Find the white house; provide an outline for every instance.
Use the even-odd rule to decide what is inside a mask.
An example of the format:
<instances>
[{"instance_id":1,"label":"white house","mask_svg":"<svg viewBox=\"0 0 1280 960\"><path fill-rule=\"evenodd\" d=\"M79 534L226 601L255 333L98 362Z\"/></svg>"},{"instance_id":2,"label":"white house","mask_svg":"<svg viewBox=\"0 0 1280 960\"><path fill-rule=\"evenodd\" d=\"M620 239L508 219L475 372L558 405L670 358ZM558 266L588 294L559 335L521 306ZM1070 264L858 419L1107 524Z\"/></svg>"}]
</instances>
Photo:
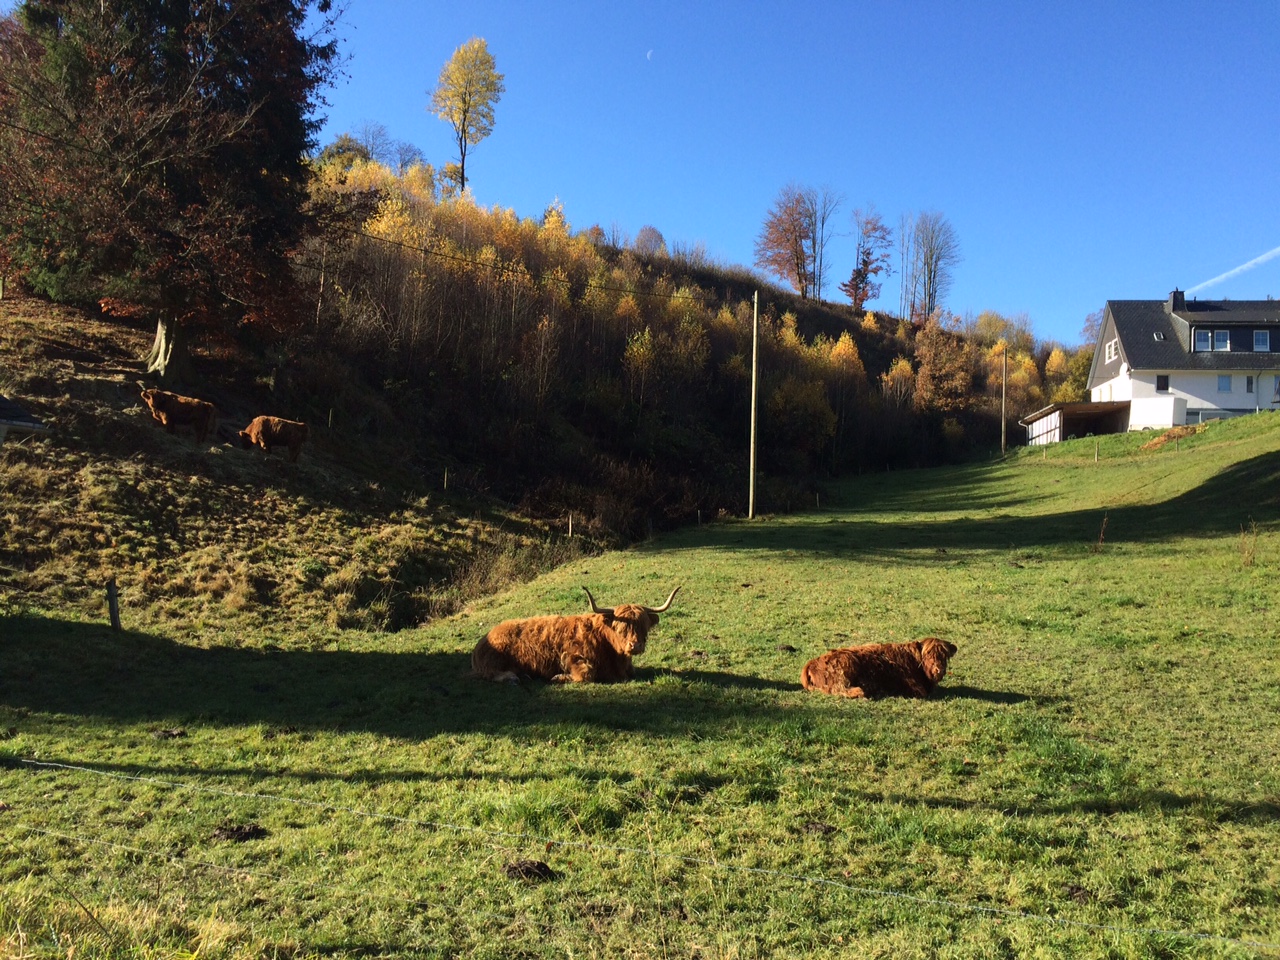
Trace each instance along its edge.
<instances>
[{"instance_id":1,"label":"white house","mask_svg":"<svg viewBox=\"0 0 1280 960\"><path fill-rule=\"evenodd\" d=\"M1280 406L1280 301L1189 301L1176 289L1166 301L1108 301L1089 377L1090 400L1097 402L1124 401L1130 402L1129 429L1160 428L1234 416Z\"/></svg>"}]
</instances>

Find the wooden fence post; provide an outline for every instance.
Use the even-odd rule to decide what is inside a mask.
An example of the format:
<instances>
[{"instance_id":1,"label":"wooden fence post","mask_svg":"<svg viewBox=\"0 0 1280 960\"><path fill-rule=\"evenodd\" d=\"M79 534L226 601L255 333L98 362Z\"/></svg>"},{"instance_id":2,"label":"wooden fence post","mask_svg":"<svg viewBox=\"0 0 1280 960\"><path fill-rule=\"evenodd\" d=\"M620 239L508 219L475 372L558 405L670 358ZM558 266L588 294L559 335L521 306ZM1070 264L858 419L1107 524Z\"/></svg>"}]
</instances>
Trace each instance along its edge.
<instances>
[{"instance_id":1,"label":"wooden fence post","mask_svg":"<svg viewBox=\"0 0 1280 960\"><path fill-rule=\"evenodd\" d=\"M117 631L121 630L120 614L119 609L119 592L114 576L106 583L106 590L109 609L110 622L112 629Z\"/></svg>"}]
</instances>

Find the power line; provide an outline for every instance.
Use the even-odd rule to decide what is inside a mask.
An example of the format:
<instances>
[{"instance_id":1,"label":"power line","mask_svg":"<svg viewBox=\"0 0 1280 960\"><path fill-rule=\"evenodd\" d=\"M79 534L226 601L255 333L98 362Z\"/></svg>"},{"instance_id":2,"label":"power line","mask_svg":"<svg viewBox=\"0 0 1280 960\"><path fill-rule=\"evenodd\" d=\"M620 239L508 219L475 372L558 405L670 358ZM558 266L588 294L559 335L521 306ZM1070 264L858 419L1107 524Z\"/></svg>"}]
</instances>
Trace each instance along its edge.
<instances>
[{"instance_id":1,"label":"power line","mask_svg":"<svg viewBox=\"0 0 1280 960\"><path fill-rule=\"evenodd\" d=\"M351 229L349 234L399 247L415 252L467 265L486 268L516 275L530 276L529 272L504 263L490 263L470 258L371 234L361 230ZM674 293L668 294L595 284L585 283L583 289L651 297L667 300L686 300L707 304L723 304L724 300L716 297ZM551 275L544 275L543 282L559 282L568 287L573 285L571 280Z\"/></svg>"},{"instance_id":2,"label":"power line","mask_svg":"<svg viewBox=\"0 0 1280 960\"><path fill-rule=\"evenodd\" d=\"M1128 936L1143 935L1175 937L1204 942L1215 942L1271 951L1280 952L1280 942L1255 941L1174 928L1143 927L1089 922L1013 909L918 895L896 890L853 884L828 877L813 876L647 849L586 841L564 841L530 833L489 830L485 828L363 810L358 808L273 794L252 793L120 773L64 763L17 759L18 763L33 767L73 771L108 778L190 790L207 794L288 804L394 823L592 851L632 854L721 870L832 887L858 895L903 901L920 905L997 917Z\"/></svg>"}]
</instances>

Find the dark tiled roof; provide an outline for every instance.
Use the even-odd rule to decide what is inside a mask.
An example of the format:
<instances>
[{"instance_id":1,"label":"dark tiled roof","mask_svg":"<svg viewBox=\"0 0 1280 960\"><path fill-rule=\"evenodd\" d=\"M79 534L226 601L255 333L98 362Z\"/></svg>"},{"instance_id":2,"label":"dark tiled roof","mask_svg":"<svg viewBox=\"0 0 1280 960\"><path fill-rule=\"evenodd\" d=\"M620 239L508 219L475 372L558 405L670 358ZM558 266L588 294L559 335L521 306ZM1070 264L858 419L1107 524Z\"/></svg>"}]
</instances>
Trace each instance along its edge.
<instances>
[{"instance_id":1,"label":"dark tiled roof","mask_svg":"<svg viewBox=\"0 0 1280 960\"><path fill-rule=\"evenodd\" d=\"M1221 370L1280 370L1280 333L1280 301L1187 301L1185 308L1172 315L1166 311L1166 302L1159 300L1108 301L1124 360L1135 370L1187 370L1211 372ZM1255 352L1244 350L1191 352L1191 328L1199 326L1219 328L1237 327L1243 330L1272 329L1273 352Z\"/></svg>"}]
</instances>

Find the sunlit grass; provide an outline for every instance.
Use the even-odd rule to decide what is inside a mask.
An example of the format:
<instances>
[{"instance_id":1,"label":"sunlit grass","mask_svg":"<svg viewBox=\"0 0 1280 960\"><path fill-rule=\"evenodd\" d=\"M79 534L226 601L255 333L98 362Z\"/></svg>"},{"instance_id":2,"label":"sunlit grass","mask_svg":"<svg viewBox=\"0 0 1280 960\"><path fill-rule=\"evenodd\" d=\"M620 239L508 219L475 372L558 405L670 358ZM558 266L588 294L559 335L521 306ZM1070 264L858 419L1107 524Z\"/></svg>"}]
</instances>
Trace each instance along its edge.
<instances>
[{"instance_id":1,"label":"sunlit grass","mask_svg":"<svg viewBox=\"0 0 1280 960\"><path fill-rule=\"evenodd\" d=\"M1274 582L1280 558L1280 420L1267 415L1228 422L1155 451L1138 450L1145 437L1112 437L1090 438L980 466L873 476L830 490L819 513L695 527L624 552L583 557L423 629L394 634L272 624L233 610L201 631L171 630L159 615L122 634L45 607L0 622L0 819L8 852L0 861L0 944L14 956L75 956L880 957L1226 957L1276 953L1280 942L1280 692ZM651 639L635 684L596 687L486 684L467 677L469 648L492 623L509 616L584 609L583 583L603 602L660 602L675 583L684 588ZM799 667L830 646L928 635L949 637L960 647L936 699L845 702L800 691ZM544 860L558 876L536 884L507 877L505 863ZM320 585L344 567L326 563L292 572ZM265 831L246 842L218 838L229 825Z\"/></svg>"}]
</instances>

